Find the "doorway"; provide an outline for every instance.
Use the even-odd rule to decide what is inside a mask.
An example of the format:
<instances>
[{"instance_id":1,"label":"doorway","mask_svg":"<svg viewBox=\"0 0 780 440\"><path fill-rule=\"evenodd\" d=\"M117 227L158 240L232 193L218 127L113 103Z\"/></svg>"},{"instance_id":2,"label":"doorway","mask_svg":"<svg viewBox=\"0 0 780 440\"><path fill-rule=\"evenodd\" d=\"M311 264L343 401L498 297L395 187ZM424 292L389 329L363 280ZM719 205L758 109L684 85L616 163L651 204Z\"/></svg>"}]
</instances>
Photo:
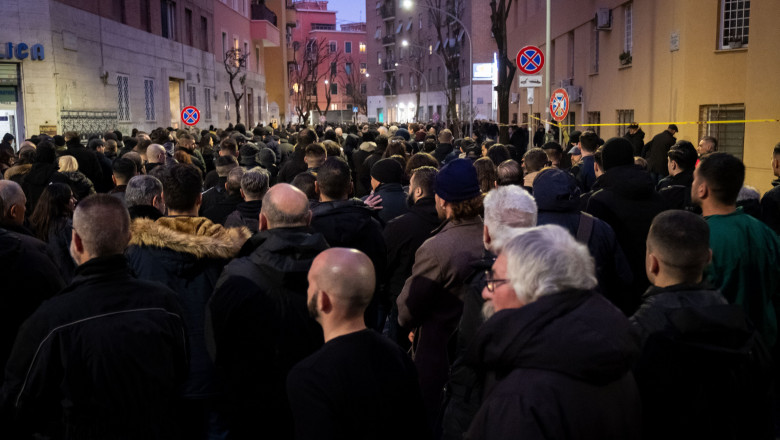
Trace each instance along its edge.
<instances>
[{"instance_id":1,"label":"doorway","mask_svg":"<svg viewBox=\"0 0 780 440\"><path fill-rule=\"evenodd\" d=\"M169 78L169 101L170 113L171 127L178 129L181 125L181 112L184 107L184 98L183 81L175 78Z\"/></svg>"}]
</instances>

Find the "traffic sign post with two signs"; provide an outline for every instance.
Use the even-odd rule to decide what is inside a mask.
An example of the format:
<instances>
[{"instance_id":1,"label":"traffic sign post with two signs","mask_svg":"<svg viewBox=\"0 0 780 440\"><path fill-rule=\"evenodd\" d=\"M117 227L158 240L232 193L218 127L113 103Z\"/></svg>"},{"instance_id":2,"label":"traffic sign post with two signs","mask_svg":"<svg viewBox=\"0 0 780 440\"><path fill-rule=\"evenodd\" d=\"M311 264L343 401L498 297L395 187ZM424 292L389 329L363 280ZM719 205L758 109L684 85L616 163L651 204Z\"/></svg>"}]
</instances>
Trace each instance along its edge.
<instances>
[{"instance_id":1,"label":"traffic sign post with two signs","mask_svg":"<svg viewBox=\"0 0 780 440\"><path fill-rule=\"evenodd\" d=\"M526 46L521 48L517 55L516 61L518 67L523 74L528 75L533 75L539 72L544 65L545 58L543 52L537 46Z\"/></svg>"},{"instance_id":2,"label":"traffic sign post with two signs","mask_svg":"<svg viewBox=\"0 0 780 440\"><path fill-rule=\"evenodd\" d=\"M200 112L196 107L192 106L188 106L183 109L181 113L181 118L184 124L189 125L187 126L192 126L198 123L200 118Z\"/></svg>"}]
</instances>

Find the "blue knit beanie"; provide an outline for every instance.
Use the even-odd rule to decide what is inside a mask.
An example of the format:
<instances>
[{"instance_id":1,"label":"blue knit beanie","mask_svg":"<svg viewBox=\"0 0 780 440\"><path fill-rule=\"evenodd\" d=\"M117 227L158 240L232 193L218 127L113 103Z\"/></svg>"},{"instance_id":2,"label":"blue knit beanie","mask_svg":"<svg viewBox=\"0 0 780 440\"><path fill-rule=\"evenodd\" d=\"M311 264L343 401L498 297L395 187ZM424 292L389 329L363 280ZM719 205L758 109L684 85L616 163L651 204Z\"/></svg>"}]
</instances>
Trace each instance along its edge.
<instances>
[{"instance_id":1,"label":"blue knit beanie","mask_svg":"<svg viewBox=\"0 0 780 440\"><path fill-rule=\"evenodd\" d=\"M459 202L475 198L481 194L479 183L476 170L471 161L467 159L455 159L443 167L437 175L435 183L435 192L439 197L448 202Z\"/></svg>"}]
</instances>

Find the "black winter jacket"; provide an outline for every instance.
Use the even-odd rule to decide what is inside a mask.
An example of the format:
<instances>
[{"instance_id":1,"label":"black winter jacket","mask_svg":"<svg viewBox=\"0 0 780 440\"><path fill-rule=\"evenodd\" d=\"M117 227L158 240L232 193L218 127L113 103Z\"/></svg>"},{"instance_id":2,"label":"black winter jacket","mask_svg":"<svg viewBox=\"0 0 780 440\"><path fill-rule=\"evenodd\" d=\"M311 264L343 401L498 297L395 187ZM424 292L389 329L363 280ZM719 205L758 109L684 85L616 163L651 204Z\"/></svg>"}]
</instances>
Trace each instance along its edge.
<instances>
[{"instance_id":1,"label":"black winter jacket","mask_svg":"<svg viewBox=\"0 0 780 440\"><path fill-rule=\"evenodd\" d=\"M304 160L305 152L305 148L296 146L293 154L289 156L286 162L282 164L282 166L277 176L277 183L291 183L294 178L299 174L306 171L308 167Z\"/></svg>"},{"instance_id":2,"label":"black winter jacket","mask_svg":"<svg viewBox=\"0 0 780 440\"><path fill-rule=\"evenodd\" d=\"M103 180L103 171L97 157L97 153L88 149L82 145L78 139L73 139L67 145L67 151L65 154L73 156L77 160L79 169L91 182L98 182Z\"/></svg>"},{"instance_id":3,"label":"black winter jacket","mask_svg":"<svg viewBox=\"0 0 780 440\"><path fill-rule=\"evenodd\" d=\"M255 200L242 202L236 205L236 210L231 213L226 219L224 223L225 227L234 227L245 226L253 233L257 233L259 228L259 216L262 206L262 200Z\"/></svg>"},{"instance_id":4,"label":"black winter jacket","mask_svg":"<svg viewBox=\"0 0 780 440\"><path fill-rule=\"evenodd\" d=\"M766 192L763 196L761 200L762 221L775 231L776 233L780 234L780 187L778 184L778 180L772 181L773 188Z\"/></svg>"},{"instance_id":5,"label":"black winter jacket","mask_svg":"<svg viewBox=\"0 0 780 440\"><path fill-rule=\"evenodd\" d=\"M383 225L408 211L407 200L407 194L404 190L403 186L399 183L384 183L377 186L373 193L375 195L379 195L382 199L381 205L382 209L378 211L378 218L382 221Z\"/></svg>"},{"instance_id":6,"label":"black winter jacket","mask_svg":"<svg viewBox=\"0 0 780 440\"><path fill-rule=\"evenodd\" d=\"M213 397L218 393L218 387L214 380L214 366L207 352L205 335L206 305L213 292L218 278L224 267L237 253L250 234L245 228L225 228L201 217L163 217L155 221L144 219L135 219L132 224L132 239L126 253L130 265L140 279L163 283L178 294L184 305L184 315L191 347L189 375L182 394L185 398L194 399Z\"/></svg>"},{"instance_id":7,"label":"black winter jacket","mask_svg":"<svg viewBox=\"0 0 780 440\"><path fill-rule=\"evenodd\" d=\"M122 254L89 260L78 268L73 283L58 295L42 305L22 326L9 361L1 398L3 417L13 416L20 433L37 432L45 436L73 439L162 439L177 438L175 419L179 388L187 375L187 344L181 307L174 293L163 285L134 279ZM4 437L9 434L10 424L3 423Z\"/></svg>"},{"instance_id":8,"label":"black winter jacket","mask_svg":"<svg viewBox=\"0 0 780 440\"><path fill-rule=\"evenodd\" d=\"M215 363L219 376L226 387L230 438L259 438L271 432L278 438L292 438L294 425L287 400L286 384L287 374L294 365L318 349L323 343L322 328L309 316L307 305L307 273L315 256L329 247L320 233L310 233L307 227L273 229L260 232L253 237L254 244L259 244L250 256L237 259L228 264L219 279L209 305L212 327L216 345Z\"/></svg>"},{"instance_id":9,"label":"black winter jacket","mask_svg":"<svg viewBox=\"0 0 780 440\"><path fill-rule=\"evenodd\" d=\"M585 211L604 221L612 227L619 243L626 256L633 275L633 282L628 292L628 302L619 306L629 317L638 307L640 297L649 285L645 271L645 255L646 239L653 217L667 208L665 201L656 193L653 180L649 174L634 164L612 168L599 178L600 190L591 195Z\"/></svg>"},{"instance_id":10,"label":"black winter jacket","mask_svg":"<svg viewBox=\"0 0 780 440\"><path fill-rule=\"evenodd\" d=\"M662 176L668 176L667 154L676 141L676 138L667 130L665 130L655 136L647 145L648 149L645 157L646 157L648 163L649 171Z\"/></svg>"},{"instance_id":11,"label":"black winter jacket","mask_svg":"<svg viewBox=\"0 0 780 440\"><path fill-rule=\"evenodd\" d=\"M507 439L511 438L536 439L638 439L640 435L640 397L630 369L638 348L631 337L629 321L602 296L592 292L569 291L545 296L520 308L499 311L482 326L468 353L468 360L485 374L488 393L467 434L468 439Z\"/></svg>"},{"instance_id":12,"label":"black winter jacket","mask_svg":"<svg viewBox=\"0 0 780 440\"><path fill-rule=\"evenodd\" d=\"M63 174L58 171L58 165L47 163L34 163L29 171L25 176L21 184L27 200L26 215L28 217L32 214L43 191L50 183L67 183L67 180Z\"/></svg>"},{"instance_id":13,"label":"black winter jacket","mask_svg":"<svg viewBox=\"0 0 780 440\"><path fill-rule=\"evenodd\" d=\"M632 135L627 130L623 137L631 142L633 148L633 152L634 156L641 156L644 144L645 133L639 128L636 133Z\"/></svg>"},{"instance_id":14,"label":"black winter jacket","mask_svg":"<svg viewBox=\"0 0 780 440\"><path fill-rule=\"evenodd\" d=\"M2 281L0 299L0 383L2 383L6 363L19 327L22 323L42 302L55 294L65 286L56 266L47 252L45 243L33 237L16 233L0 228L0 277Z\"/></svg>"}]
</instances>

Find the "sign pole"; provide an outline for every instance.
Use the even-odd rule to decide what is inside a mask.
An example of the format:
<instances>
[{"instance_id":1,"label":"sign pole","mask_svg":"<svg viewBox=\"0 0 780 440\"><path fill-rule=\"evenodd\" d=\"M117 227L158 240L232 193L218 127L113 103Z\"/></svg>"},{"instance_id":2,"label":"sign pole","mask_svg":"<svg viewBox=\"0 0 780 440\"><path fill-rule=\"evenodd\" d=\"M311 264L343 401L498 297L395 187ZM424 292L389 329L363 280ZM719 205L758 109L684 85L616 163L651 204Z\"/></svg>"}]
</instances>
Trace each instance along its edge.
<instances>
[{"instance_id":1,"label":"sign pole","mask_svg":"<svg viewBox=\"0 0 780 440\"><path fill-rule=\"evenodd\" d=\"M551 0L546 0L546 35L545 50L549 52L551 49ZM546 98L545 102L549 102L551 89L550 77L549 64L545 62L544 69L544 76L545 74L544 82L546 94L545 97Z\"/></svg>"}]
</instances>

